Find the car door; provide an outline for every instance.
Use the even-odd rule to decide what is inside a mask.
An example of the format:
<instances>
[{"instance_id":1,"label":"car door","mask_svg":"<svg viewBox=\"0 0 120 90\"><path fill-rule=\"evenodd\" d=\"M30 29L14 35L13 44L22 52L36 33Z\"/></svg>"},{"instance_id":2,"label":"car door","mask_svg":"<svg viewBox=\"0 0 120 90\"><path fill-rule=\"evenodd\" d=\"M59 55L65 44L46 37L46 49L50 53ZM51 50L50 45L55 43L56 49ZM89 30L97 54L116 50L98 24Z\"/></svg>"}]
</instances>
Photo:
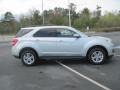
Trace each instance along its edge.
<instances>
[{"instance_id":1,"label":"car door","mask_svg":"<svg viewBox=\"0 0 120 90\"><path fill-rule=\"evenodd\" d=\"M35 33L34 35L35 41L36 39L36 44L40 45L39 46L39 55L43 54L41 55L46 56L56 56L56 50L57 48L56 43L58 42L56 29L54 28L44 28L46 29L42 29Z\"/></svg>"},{"instance_id":2,"label":"car door","mask_svg":"<svg viewBox=\"0 0 120 90\"><path fill-rule=\"evenodd\" d=\"M79 34L71 30L64 28L59 28L61 29L57 29L58 34L59 32L58 39L59 43L58 41L57 44L56 48L58 48L57 51L58 56L80 56L80 54L82 46L81 47L82 43L82 39L79 37L81 36L77 37L73 36L75 35L79 35Z\"/></svg>"}]
</instances>

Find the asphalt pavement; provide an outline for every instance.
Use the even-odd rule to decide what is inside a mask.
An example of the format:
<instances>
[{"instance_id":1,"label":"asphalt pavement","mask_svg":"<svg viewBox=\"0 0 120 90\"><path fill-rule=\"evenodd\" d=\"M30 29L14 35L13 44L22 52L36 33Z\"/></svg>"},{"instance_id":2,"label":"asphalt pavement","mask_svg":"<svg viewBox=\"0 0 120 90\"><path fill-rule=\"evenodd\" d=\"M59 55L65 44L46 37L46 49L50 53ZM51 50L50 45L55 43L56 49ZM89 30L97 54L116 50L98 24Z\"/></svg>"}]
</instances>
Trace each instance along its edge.
<instances>
[{"instance_id":1,"label":"asphalt pavement","mask_svg":"<svg viewBox=\"0 0 120 90\"><path fill-rule=\"evenodd\" d=\"M22 64L20 60L14 58L11 54L11 45L8 43L0 43L0 90L120 90L120 85L119 87L120 81L120 71L119 73L120 65L119 55L120 36L120 32L115 32L111 33L95 33L89 34L89 36L94 35L96 35L108 37L112 39L115 45L116 47L117 45L116 51L117 49L116 55L109 61L103 65L92 65L88 63L81 60L73 60L63 61L59 63L58 63L55 61L49 61L39 62L39 64L35 66L31 67L27 67Z\"/></svg>"}]
</instances>

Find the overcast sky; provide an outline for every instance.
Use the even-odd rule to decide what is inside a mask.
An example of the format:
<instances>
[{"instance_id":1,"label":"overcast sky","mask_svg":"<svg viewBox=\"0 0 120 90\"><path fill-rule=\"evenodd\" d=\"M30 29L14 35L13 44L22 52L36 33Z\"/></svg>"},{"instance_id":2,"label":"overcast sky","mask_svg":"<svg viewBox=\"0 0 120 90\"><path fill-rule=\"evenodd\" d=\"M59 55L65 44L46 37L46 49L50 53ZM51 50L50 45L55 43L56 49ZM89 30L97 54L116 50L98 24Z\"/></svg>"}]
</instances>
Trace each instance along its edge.
<instances>
[{"instance_id":1,"label":"overcast sky","mask_svg":"<svg viewBox=\"0 0 120 90\"><path fill-rule=\"evenodd\" d=\"M36 9L41 10L41 2L42 0L6 0L0 0L0 15L4 14L7 11L9 11L16 15L23 14L27 13L29 10ZM97 4L101 6L102 7L102 11L113 11L120 10L120 0L70 0L70 2L76 4L77 8L77 11L79 11L86 7L87 7L92 11L96 9L96 6ZM44 9L53 9L55 7L59 7L68 8L68 0L44 0L42 1L44 1Z\"/></svg>"}]
</instances>

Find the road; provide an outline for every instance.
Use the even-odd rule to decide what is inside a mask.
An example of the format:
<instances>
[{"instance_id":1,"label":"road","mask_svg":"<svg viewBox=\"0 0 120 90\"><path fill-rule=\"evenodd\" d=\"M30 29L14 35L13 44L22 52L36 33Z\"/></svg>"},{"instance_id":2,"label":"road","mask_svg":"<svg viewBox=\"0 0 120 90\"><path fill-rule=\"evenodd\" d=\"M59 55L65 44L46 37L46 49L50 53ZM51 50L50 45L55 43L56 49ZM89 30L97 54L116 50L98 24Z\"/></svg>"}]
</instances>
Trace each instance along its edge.
<instances>
[{"instance_id":1,"label":"road","mask_svg":"<svg viewBox=\"0 0 120 90\"><path fill-rule=\"evenodd\" d=\"M37 65L33 67L27 67L21 64L21 61L14 58L11 54L11 45L7 43L0 43L0 90L104 90L104 86L110 90L120 90L120 85L119 87L120 81L120 73L119 71L120 67L120 63L119 56L117 56L113 57L110 61L103 65L92 65L88 63L81 60L76 60L62 61L61 63L66 66L73 70L74 71L72 71L65 67L54 61L52 61L46 62L48 61L41 62ZM120 41L119 36L120 38L120 32L114 32L112 33L103 33L91 34L94 35L99 35L108 37L112 39L116 46L120 45ZM96 84L94 83L89 80L92 80L98 83ZM118 53L117 51L116 55L120 55L118 50ZM84 76L83 77L81 76L78 74L82 74ZM102 85L102 87L101 88L98 84ZM89 78L88 79L84 78L85 77Z\"/></svg>"}]
</instances>

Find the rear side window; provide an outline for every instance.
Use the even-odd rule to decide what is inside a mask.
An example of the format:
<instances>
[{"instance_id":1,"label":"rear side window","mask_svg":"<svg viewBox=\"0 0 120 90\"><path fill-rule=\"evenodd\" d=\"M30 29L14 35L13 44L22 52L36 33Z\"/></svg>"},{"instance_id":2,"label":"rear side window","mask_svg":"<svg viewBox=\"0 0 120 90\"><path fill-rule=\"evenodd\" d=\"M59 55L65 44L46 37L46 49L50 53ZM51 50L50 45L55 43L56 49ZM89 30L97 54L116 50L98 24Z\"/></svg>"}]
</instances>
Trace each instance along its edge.
<instances>
[{"instance_id":1,"label":"rear side window","mask_svg":"<svg viewBox=\"0 0 120 90\"><path fill-rule=\"evenodd\" d=\"M16 37L21 37L32 31L34 29L21 29L16 35Z\"/></svg>"},{"instance_id":2,"label":"rear side window","mask_svg":"<svg viewBox=\"0 0 120 90\"><path fill-rule=\"evenodd\" d=\"M51 28L47 29L42 29L35 33L34 36L35 37L57 37L57 31L54 29Z\"/></svg>"}]
</instances>

